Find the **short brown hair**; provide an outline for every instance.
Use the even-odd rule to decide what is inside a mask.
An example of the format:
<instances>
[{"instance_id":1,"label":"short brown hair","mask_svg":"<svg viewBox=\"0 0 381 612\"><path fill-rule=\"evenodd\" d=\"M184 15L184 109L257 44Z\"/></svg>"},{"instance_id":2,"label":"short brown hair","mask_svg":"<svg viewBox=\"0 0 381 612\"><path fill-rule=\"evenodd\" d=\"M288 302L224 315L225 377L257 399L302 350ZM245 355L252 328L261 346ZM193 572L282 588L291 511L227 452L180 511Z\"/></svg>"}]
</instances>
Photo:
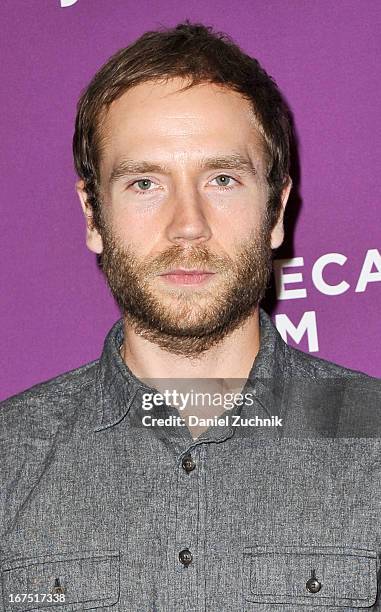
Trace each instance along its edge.
<instances>
[{"instance_id":1,"label":"short brown hair","mask_svg":"<svg viewBox=\"0 0 381 612\"><path fill-rule=\"evenodd\" d=\"M92 208L95 227L102 226L102 213L100 199L100 180L99 165L101 149L101 123L110 104L130 88L144 82L181 77L191 81L183 90L203 82L208 82L229 88L239 93L251 102L256 119L264 141L267 154L267 169L266 176L269 187L268 218L271 229L275 224L281 208L280 194L289 174L291 123L289 110L276 84L255 59L244 53L225 33L215 32L209 27L197 23L193 24L187 20L176 27L146 32L131 45L116 52L98 71L82 94L78 102L73 143L74 164L79 177L83 180L88 202Z\"/></svg>"}]
</instances>

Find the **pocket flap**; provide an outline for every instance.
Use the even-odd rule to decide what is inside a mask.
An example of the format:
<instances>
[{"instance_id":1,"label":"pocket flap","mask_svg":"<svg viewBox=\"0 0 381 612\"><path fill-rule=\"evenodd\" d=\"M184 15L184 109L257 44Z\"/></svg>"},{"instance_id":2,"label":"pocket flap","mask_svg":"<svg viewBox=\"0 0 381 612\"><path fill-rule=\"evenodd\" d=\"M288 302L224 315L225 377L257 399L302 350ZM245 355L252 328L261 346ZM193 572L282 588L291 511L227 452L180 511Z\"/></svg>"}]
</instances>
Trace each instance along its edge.
<instances>
[{"instance_id":1,"label":"pocket flap","mask_svg":"<svg viewBox=\"0 0 381 612\"><path fill-rule=\"evenodd\" d=\"M87 551L80 552L14 559L3 564L1 574L5 612L26 612L53 608L75 611L115 605L119 599L120 577L119 578L120 566L119 551L109 551L96 553ZM59 583L62 588L61 592L64 597L57 601L49 601L49 597L43 597L43 594L58 594L53 588ZM21 601L16 595L21 595ZM24 597L25 593L30 598Z\"/></svg>"},{"instance_id":2,"label":"pocket flap","mask_svg":"<svg viewBox=\"0 0 381 612\"><path fill-rule=\"evenodd\" d=\"M369 607L377 601L377 553L373 551L340 547L268 546L251 546L244 549L244 594L247 601L259 603L290 604L326 605L335 606Z\"/></svg>"}]
</instances>

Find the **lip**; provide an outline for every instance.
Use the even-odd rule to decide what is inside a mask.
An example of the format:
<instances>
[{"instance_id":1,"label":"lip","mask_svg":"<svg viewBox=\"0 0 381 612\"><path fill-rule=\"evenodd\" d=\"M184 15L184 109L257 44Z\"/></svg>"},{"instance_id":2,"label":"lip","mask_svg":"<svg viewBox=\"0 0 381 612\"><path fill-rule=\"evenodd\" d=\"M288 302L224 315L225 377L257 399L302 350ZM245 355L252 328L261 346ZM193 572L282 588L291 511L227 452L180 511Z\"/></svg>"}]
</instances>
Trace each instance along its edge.
<instances>
[{"instance_id":1,"label":"lip","mask_svg":"<svg viewBox=\"0 0 381 612\"><path fill-rule=\"evenodd\" d=\"M179 269L174 269L168 270L160 274L160 276L178 274L214 274L214 271L198 269L189 269L177 268Z\"/></svg>"},{"instance_id":2,"label":"lip","mask_svg":"<svg viewBox=\"0 0 381 612\"><path fill-rule=\"evenodd\" d=\"M159 275L165 281L172 285L199 285L207 283L215 274L215 272L196 269L177 269L173 270L169 270Z\"/></svg>"}]
</instances>

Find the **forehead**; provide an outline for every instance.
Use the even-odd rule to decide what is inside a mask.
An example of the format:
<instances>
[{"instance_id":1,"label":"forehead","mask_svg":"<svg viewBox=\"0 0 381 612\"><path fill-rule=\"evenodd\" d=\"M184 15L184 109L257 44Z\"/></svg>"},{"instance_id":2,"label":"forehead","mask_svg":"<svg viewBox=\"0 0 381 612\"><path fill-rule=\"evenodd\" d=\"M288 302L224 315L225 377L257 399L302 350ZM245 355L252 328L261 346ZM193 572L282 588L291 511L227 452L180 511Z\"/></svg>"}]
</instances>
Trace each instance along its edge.
<instances>
[{"instance_id":1,"label":"forehead","mask_svg":"<svg viewBox=\"0 0 381 612\"><path fill-rule=\"evenodd\" d=\"M210 83L202 83L185 90L180 89L189 83L181 78L174 78L167 81L149 81L138 85L128 90L110 105L102 123L101 170L106 171L127 153L129 157L157 159L164 161L190 162L208 154L238 152L248 155L259 165L264 162L265 148L253 110L251 102L233 90Z\"/></svg>"}]
</instances>

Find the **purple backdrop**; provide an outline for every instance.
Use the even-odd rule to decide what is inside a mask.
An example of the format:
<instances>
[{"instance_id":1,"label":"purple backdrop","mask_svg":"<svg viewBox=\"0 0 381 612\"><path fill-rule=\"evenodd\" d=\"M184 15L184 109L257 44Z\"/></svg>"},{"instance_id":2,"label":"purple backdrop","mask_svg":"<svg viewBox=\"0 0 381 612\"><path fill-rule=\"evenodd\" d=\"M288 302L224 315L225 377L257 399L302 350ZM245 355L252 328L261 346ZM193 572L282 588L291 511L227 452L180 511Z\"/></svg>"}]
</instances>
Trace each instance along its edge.
<instances>
[{"instance_id":1,"label":"purple backdrop","mask_svg":"<svg viewBox=\"0 0 381 612\"><path fill-rule=\"evenodd\" d=\"M257 0L194 2L139 0L78 0L69 6L71 0L1 0L2 116L1 307L2 365L0 373L0 399L99 357L105 334L120 315L94 259L84 244L85 226L74 186L76 178L72 162L71 145L77 97L101 64L118 49L129 44L147 29L174 25L185 18L201 21L229 33L247 53L256 56L279 84L293 110L299 141L300 182L289 206L294 210L286 227L289 235L276 263L276 288L280 298L270 314L289 344L338 363L381 377L380 291L381 283L380 227L380 185L381 5L380 1L324 0L305 2L298 0Z\"/></svg>"}]
</instances>

